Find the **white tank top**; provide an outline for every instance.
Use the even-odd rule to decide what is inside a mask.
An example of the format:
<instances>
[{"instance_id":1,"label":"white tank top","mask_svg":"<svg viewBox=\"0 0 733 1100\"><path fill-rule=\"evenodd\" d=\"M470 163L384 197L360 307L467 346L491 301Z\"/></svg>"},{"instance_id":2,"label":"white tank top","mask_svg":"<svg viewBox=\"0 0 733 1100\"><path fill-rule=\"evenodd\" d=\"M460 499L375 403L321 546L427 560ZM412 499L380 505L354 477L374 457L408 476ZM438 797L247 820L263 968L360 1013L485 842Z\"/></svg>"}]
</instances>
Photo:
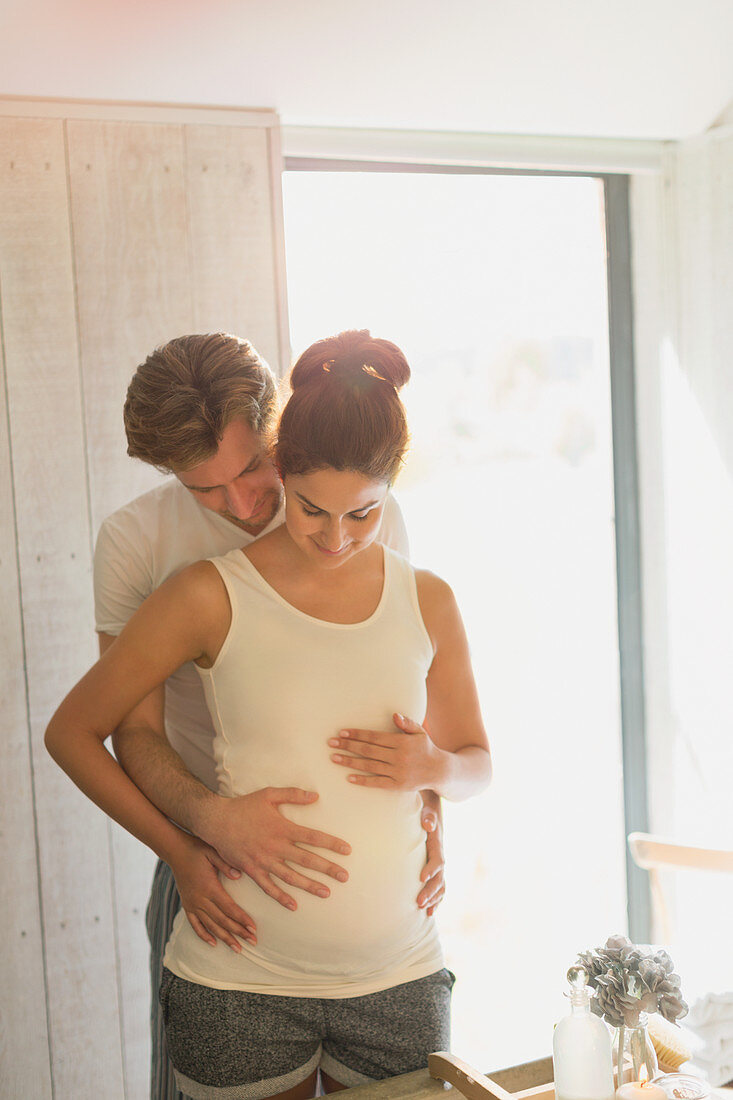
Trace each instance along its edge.
<instances>
[{"instance_id":1,"label":"white tank top","mask_svg":"<svg viewBox=\"0 0 733 1100\"><path fill-rule=\"evenodd\" d=\"M222 878L226 890L257 921L257 947L243 943L241 956L219 942L213 949L196 936L182 912L177 916L164 964L182 978L215 987L291 996L344 997L366 994L429 975L444 963L435 925L416 905L420 873L425 861L425 835L420 825L420 795L360 787L347 782L348 770L332 763L327 739L345 727L393 730L392 713L400 712L422 723L426 709L426 678L434 653L420 613L413 567L402 557L384 547L384 583L379 605L369 618L356 624L337 624L313 618L290 605L264 579L239 549L213 561L227 587L232 611L230 630L212 669L199 669L215 728L214 750L220 794L242 795L269 786L295 786L319 792L319 802L306 807L285 805L285 817L346 839L353 848L349 857L332 857L349 870L347 884L309 872L329 885L331 896L324 900L296 890L297 912L288 911L266 895L246 876L235 882Z\"/></svg>"}]
</instances>

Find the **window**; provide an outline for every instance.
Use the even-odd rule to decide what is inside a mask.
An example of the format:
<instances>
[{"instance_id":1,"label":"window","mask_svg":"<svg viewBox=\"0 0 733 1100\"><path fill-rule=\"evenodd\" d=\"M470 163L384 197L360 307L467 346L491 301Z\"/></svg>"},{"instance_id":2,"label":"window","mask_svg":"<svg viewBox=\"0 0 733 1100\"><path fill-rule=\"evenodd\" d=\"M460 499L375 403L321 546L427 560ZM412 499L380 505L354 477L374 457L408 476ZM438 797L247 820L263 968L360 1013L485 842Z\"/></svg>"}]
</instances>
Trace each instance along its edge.
<instances>
[{"instance_id":1,"label":"window","mask_svg":"<svg viewBox=\"0 0 733 1100\"><path fill-rule=\"evenodd\" d=\"M445 810L448 894L439 914L447 960L459 977L454 993L453 1046L457 1054L483 1070L548 1054L552 1024L563 1012L564 972L579 950L626 928L625 835L622 782L607 289L603 182L590 176L313 170L284 173L286 239L292 346L296 355L314 340L347 328L367 328L404 348L414 375L405 395L413 440L409 460L394 490L407 520L414 564L432 569L452 583L464 615L494 758L495 780L485 796Z\"/></svg>"}]
</instances>

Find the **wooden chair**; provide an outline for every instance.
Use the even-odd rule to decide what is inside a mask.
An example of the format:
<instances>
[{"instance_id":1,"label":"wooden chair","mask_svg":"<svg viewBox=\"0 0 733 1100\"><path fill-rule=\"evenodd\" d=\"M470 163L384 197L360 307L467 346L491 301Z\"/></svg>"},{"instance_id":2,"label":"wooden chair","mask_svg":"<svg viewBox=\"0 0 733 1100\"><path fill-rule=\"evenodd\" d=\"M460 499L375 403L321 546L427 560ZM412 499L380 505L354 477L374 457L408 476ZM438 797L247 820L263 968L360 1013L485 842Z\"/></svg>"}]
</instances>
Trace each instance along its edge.
<instances>
[{"instance_id":1,"label":"wooden chair","mask_svg":"<svg viewBox=\"0 0 733 1100\"><path fill-rule=\"evenodd\" d=\"M696 847L672 841L648 833L634 832L628 835L628 845L635 863L649 872L653 901L661 924L664 942L669 942L672 938L671 925L661 886L659 872L665 870L693 869L707 871L733 873L733 850Z\"/></svg>"}]
</instances>

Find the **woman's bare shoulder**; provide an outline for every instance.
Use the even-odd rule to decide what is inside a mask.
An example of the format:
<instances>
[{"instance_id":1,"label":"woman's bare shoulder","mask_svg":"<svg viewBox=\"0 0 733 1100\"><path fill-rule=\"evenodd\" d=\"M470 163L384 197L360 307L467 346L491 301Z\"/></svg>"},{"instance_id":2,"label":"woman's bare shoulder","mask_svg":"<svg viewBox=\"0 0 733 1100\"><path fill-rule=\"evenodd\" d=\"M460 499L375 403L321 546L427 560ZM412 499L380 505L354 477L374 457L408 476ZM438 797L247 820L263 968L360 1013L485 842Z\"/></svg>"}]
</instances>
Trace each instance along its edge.
<instances>
[{"instance_id":1,"label":"woman's bare shoulder","mask_svg":"<svg viewBox=\"0 0 733 1100\"><path fill-rule=\"evenodd\" d=\"M423 598L438 607L442 606L447 607L455 603L455 598L451 586L442 578L427 569L414 569L418 595L422 605Z\"/></svg>"},{"instance_id":2,"label":"woman's bare shoulder","mask_svg":"<svg viewBox=\"0 0 733 1100\"><path fill-rule=\"evenodd\" d=\"M178 573L164 582L151 598L157 596L160 603L167 605L177 605L186 609L187 613L196 614L200 613L208 616L217 612L224 603L228 605L226 587L219 571L211 561L203 560L187 566Z\"/></svg>"},{"instance_id":3,"label":"woman's bare shoulder","mask_svg":"<svg viewBox=\"0 0 733 1100\"><path fill-rule=\"evenodd\" d=\"M447 636L446 632L453 633L460 622L460 614L454 594L449 584L443 579L430 571L416 569L415 572L418 600L423 621L436 650L441 640Z\"/></svg>"}]
</instances>

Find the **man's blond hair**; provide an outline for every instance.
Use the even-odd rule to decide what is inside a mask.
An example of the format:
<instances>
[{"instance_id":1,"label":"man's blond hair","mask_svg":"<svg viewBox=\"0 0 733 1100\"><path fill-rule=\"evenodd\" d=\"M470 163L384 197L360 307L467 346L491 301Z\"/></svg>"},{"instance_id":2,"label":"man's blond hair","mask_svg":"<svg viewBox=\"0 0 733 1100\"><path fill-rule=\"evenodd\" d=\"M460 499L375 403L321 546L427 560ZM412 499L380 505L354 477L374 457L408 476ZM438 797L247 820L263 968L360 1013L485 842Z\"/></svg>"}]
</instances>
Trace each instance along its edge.
<instances>
[{"instance_id":1,"label":"man's blond hair","mask_svg":"<svg viewBox=\"0 0 733 1100\"><path fill-rule=\"evenodd\" d=\"M270 368L248 341L223 333L180 336L157 349L138 368L130 383L124 408L124 420L129 454L167 472L186 471L215 455L225 429L235 419L242 419L258 434L266 435L271 428L277 411L276 383Z\"/></svg>"}]
</instances>

